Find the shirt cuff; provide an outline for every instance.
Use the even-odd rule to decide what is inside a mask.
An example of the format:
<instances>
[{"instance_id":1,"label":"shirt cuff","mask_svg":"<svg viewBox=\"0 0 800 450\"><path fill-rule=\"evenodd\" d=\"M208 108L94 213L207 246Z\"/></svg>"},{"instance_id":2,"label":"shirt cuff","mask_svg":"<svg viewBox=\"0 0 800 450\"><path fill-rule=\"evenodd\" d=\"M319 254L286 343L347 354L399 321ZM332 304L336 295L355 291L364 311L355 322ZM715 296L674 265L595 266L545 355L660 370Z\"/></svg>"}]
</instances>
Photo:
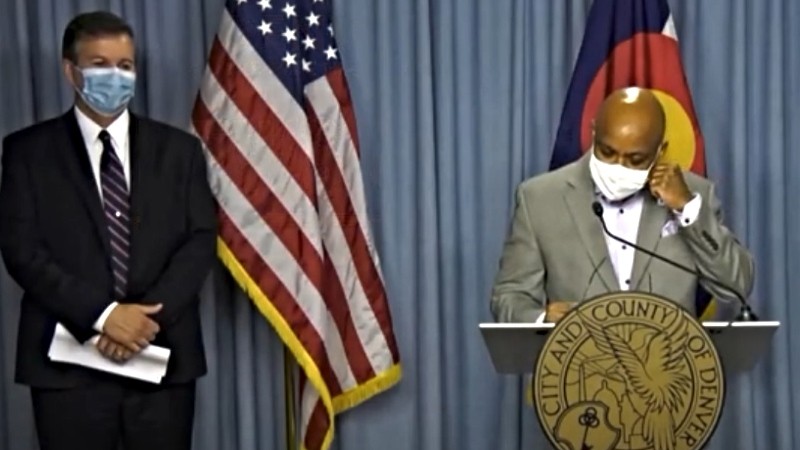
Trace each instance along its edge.
<instances>
[{"instance_id":1,"label":"shirt cuff","mask_svg":"<svg viewBox=\"0 0 800 450\"><path fill-rule=\"evenodd\" d=\"M699 193L695 193L693 197L684 207L682 211L673 211L681 227L687 227L693 224L697 219L699 215L702 204L702 198Z\"/></svg>"},{"instance_id":2,"label":"shirt cuff","mask_svg":"<svg viewBox=\"0 0 800 450\"><path fill-rule=\"evenodd\" d=\"M542 313L541 313L534 323L537 324L542 324L544 323L546 314L544 312Z\"/></svg>"},{"instance_id":3,"label":"shirt cuff","mask_svg":"<svg viewBox=\"0 0 800 450\"><path fill-rule=\"evenodd\" d=\"M112 302L103 312L99 317L94 324L93 328L99 333L103 333L104 324L110 314L113 310L118 304L118 302Z\"/></svg>"}]
</instances>

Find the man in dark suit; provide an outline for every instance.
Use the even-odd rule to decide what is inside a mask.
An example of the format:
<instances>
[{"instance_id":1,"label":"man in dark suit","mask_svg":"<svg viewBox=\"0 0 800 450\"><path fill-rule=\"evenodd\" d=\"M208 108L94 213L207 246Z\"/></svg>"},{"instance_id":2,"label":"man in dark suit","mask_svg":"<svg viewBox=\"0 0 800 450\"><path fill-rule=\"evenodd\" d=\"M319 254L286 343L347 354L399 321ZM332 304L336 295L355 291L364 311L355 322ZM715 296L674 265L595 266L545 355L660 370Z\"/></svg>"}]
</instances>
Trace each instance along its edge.
<instances>
[{"instance_id":1,"label":"man in dark suit","mask_svg":"<svg viewBox=\"0 0 800 450\"><path fill-rule=\"evenodd\" d=\"M206 164L199 141L181 130L128 113L127 106L135 88L135 55L132 29L121 19L103 11L76 16L65 29L62 52L64 74L76 92L74 107L62 116L32 126L7 136L3 142L3 171L0 189L0 248L10 274L24 290L18 334L16 381L30 386L41 449L112 450L122 443L125 450L190 449L196 379L207 371L200 329L197 294L214 261L216 228L214 203L206 177ZM60 323L81 343L99 335L95 346L104 356L122 364L152 343L172 350L166 374L158 386L73 365L54 363L47 356L56 325Z\"/></svg>"}]
</instances>

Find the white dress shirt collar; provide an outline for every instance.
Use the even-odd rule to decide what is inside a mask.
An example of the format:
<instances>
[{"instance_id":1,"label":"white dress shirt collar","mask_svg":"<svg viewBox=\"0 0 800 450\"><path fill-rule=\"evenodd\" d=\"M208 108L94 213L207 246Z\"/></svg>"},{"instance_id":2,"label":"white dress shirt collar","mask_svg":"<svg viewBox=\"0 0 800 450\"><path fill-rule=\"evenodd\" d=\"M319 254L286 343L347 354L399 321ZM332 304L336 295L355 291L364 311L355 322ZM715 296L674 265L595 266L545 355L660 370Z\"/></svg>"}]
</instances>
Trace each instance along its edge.
<instances>
[{"instance_id":1,"label":"white dress shirt collar","mask_svg":"<svg viewBox=\"0 0 800 450\"><path fill-rule=\"evenodd\" d=\"M125 148L127 145L127 141L129 133L130 119L130 115L127 109L106 128L110 135L113 146L117 149ZM76 117L82 136L87 147L92 145L98 140L99 133L104 129L91 119L77 107L74 108Z\"/></svg>"},{"instance_id":2,"label":"white dress shirt collar","mask_svg":"<svg viewBox=\"0 0 800 450\"><path fill-rule=\"evenodd\" d=\"M103 194L101 184L100 167L103 151L103 144L99 138L99 133L104 129L75 107L75 114L85 146L96 185L101 198ZM110 134L112 147L120 161L128 187L130 187L130 162L129 127L131 119L127 110L105 129Z\"/></svg>"}]
</instances>

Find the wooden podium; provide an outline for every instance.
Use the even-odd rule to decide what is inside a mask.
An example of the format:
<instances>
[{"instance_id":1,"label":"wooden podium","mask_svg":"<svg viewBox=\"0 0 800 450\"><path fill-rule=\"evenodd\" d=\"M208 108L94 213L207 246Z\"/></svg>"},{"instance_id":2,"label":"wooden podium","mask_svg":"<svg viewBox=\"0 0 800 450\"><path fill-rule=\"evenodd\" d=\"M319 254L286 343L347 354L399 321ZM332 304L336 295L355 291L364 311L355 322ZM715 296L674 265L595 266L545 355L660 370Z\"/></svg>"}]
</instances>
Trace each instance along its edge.
<instances>
[{"instance_id":1,"label":"wooden podium","mask_svg":"<svg viewBox=\"0 0 800 450\"><path fill-rule=\"evenodd\" d=\"M725 322L699 322L686 311L668 300L651 294L628 292L610 294L582 302L558 323L482 323L479 327L496 370L500 374L521 375L533 373L532 388L536 414L544 433L554 448L565 450L692 450L702 448L714 433L724 404L726 377L752 370L769 347L773 336L781 324L776 321Z\"/></svg>"}]
</instances>

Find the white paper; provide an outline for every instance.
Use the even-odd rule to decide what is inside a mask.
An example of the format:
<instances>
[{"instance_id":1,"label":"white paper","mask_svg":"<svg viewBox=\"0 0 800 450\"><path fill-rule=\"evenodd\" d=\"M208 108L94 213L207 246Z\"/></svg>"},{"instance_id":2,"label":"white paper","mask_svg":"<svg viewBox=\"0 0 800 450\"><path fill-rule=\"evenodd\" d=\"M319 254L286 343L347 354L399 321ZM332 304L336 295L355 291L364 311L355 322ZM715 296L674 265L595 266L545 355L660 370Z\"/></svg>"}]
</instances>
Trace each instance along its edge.
<instances>
[{"instance_id":1,"label":"white paper","mask_svg":"<svg viewBox=\"0 0 800 450\"><path fill-rule=\"evenodd\" d=\"M53 361L78 365L118 375L141 380L159 385L166 372L171 350L158 346L150 345L127 361L121 363L110 360L103 356L96 347L99 335L93 337L81 345L68 330L59 323L56 327L53 339L48 352L48 357Z\"/></svg>"}]
</instances>

